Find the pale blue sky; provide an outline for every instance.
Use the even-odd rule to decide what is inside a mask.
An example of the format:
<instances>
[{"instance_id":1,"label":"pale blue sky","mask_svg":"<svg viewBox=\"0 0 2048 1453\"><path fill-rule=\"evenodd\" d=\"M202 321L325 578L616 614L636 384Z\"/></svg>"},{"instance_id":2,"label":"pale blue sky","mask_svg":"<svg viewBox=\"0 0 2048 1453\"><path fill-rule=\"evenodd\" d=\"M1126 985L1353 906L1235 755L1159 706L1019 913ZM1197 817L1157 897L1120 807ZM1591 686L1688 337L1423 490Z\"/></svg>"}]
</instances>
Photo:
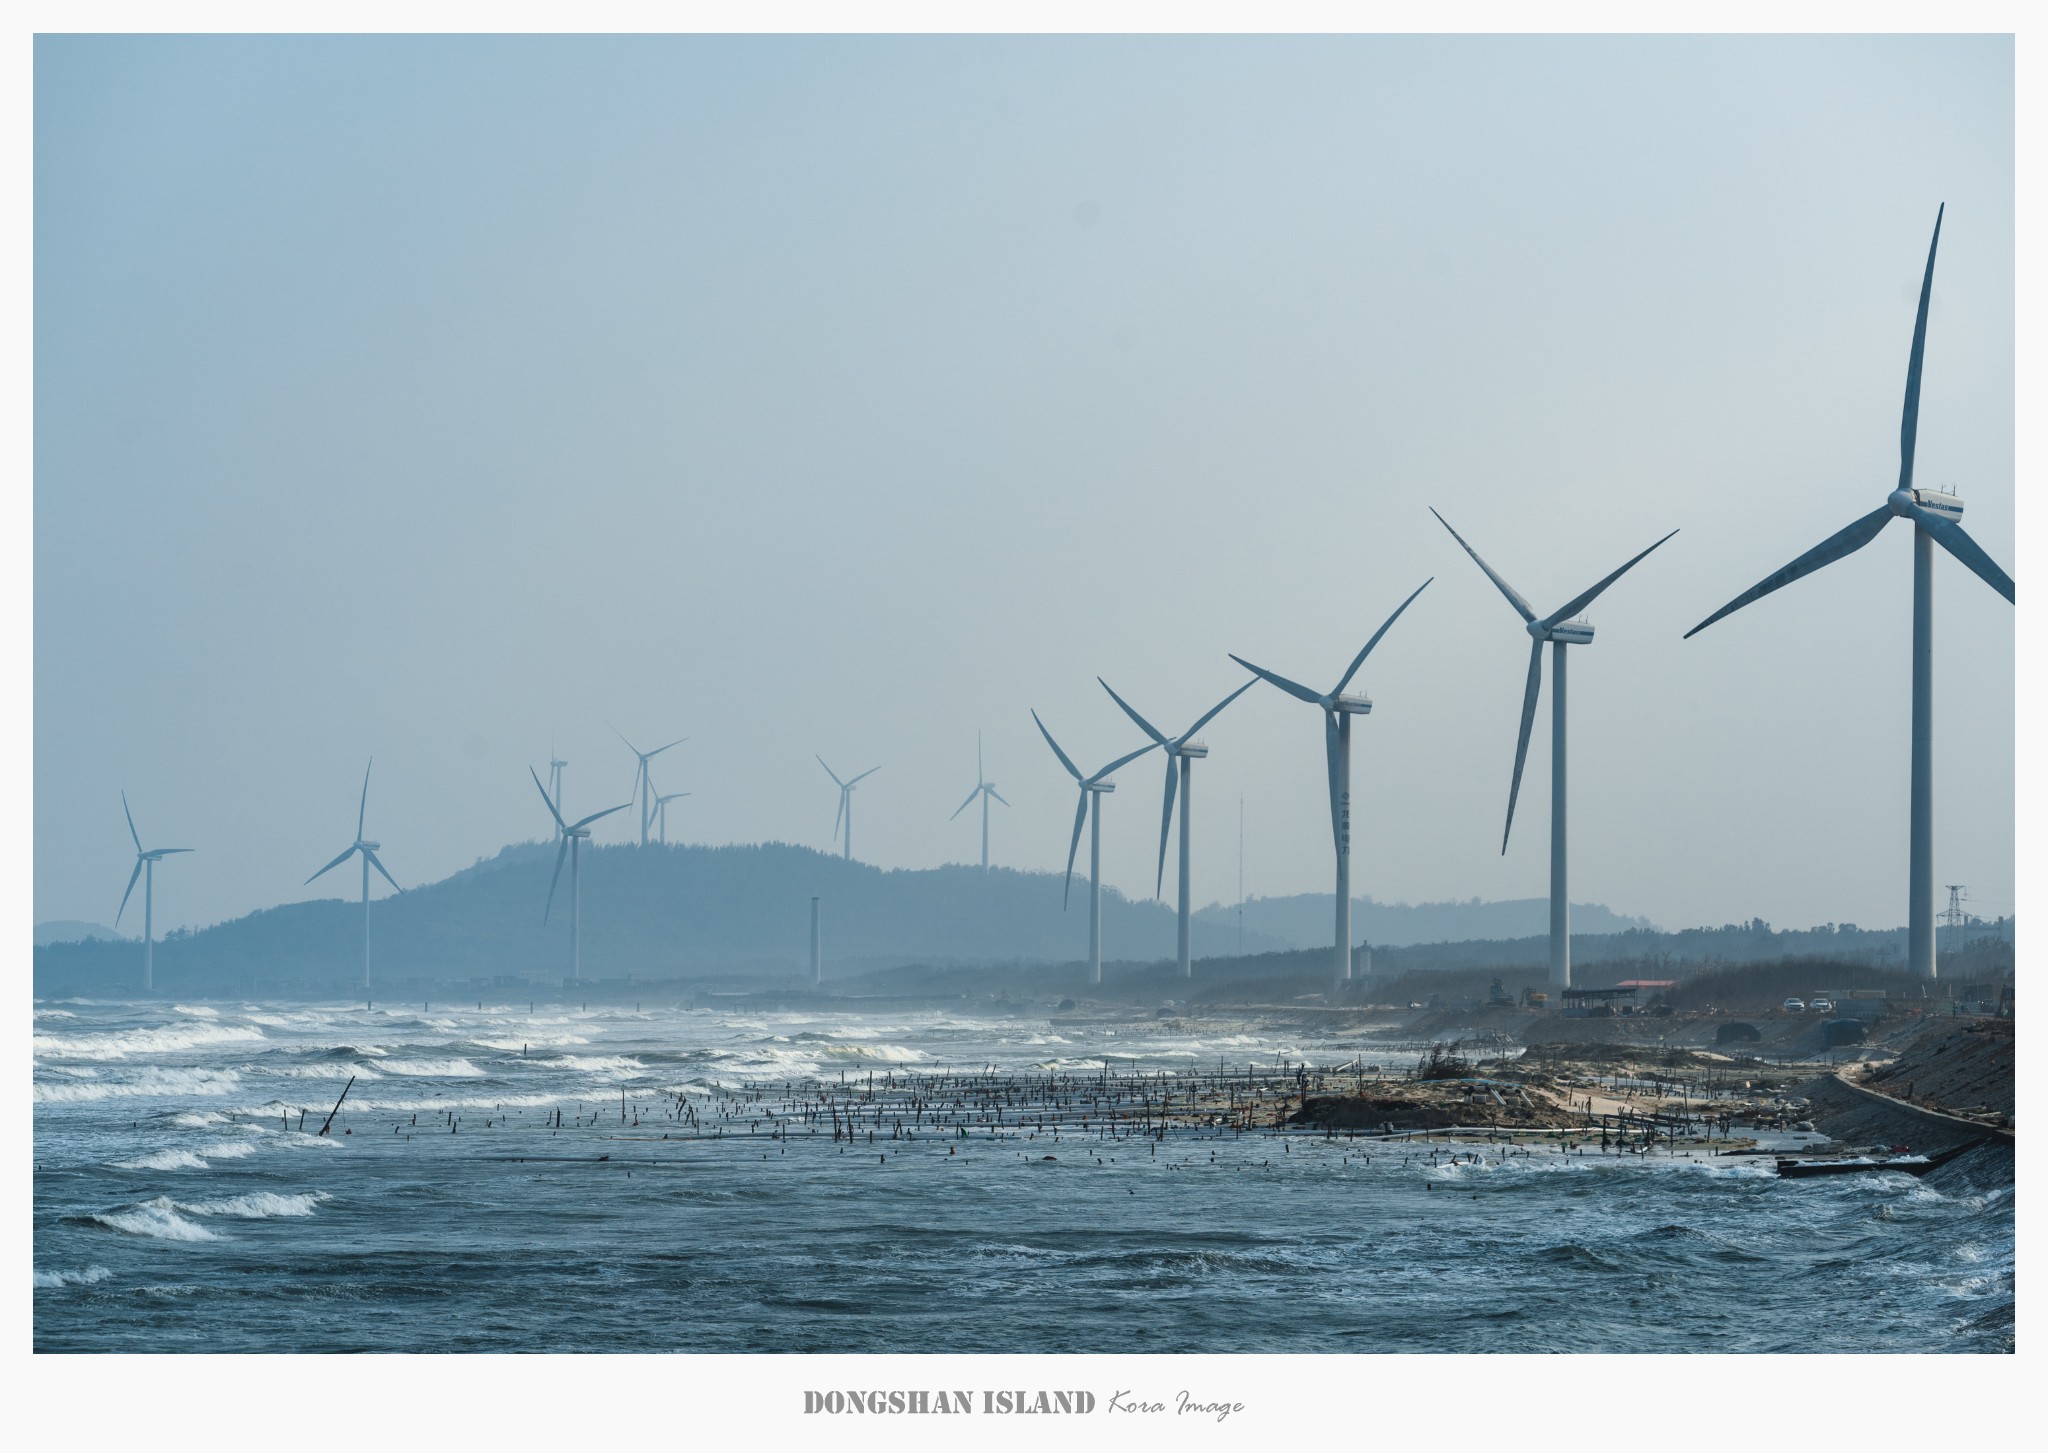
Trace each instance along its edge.
<instances>
[{"instance_id":1,"label":"pale blue sky","mask_svg":"<svg viewBox=\"0 0 2048 1453\"><path fill-rule=\"evenodd\" d=\"M1557 604L1672 527L1683 532L1594 608L1600 638L1573 658L1573 894L1662 921L1904 921L1909 543L1905 530L1681 645L1685 628L1882 498L1892 481L1912 306L1936 205L1947 202L1920 431L1919 480L1961 487L1970 531L2013 572L2013 47L2003 38L1529 39L42 39L36 48L36 917L111 918L131 860L116 791L127 787L146 838L200 849L159 876L159 924L205 923L282 900L348 841L364 757L378 757L369 826L402 883L438 877L546 824L524 770L560 743L573 810L623 798L633 762L609 732L694 739L662 762L692 841L827 840L836 795L811 755L861 771L859 854L904 867L971 858L974 731L986 729L999 862L1059 867L1073 799L1027 708L1092 765L1137 744L1094 675L1176 730L1239 681L1229 650L1324 686L1402 596L1438 577L1362 673L1379 709L1358 729L1355 887L1382 899L1537 896L1547 887L1548 708L1540 715L1513 848L1497 852L1527 647L1516 618L1427 513L1433 503L1540 609ZM2013 610L1945 557L1937 567L1937 878L1970 883L1987 912L2013 902ZM1307 708L1259 687L1210 728L1197 810L1196 896L1235 897L1237 797L1245 798L1251 892L1328 891L1321 725ZM1147 762L1108 806L1109 881L1151 891L1159 768Z\"/></svg>"}]
</instances>

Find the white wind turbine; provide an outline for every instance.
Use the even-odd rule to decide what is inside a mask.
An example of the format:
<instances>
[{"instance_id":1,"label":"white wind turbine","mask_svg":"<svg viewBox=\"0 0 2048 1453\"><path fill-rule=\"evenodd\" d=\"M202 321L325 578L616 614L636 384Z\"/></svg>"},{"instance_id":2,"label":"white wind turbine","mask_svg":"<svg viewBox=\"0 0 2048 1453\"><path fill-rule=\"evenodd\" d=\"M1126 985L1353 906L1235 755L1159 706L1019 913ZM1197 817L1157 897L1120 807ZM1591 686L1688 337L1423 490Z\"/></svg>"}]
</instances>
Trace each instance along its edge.
<instances>
[{"instance_id":1,"label":"white wind turbine","mask_svg":"<svg viewBox=\"0 0 2048 1453\"><path fill-rule=\"evenodd\" d=\"M1913 973L1932 980L1936 975L1932 815L1932 599L1933 543L1941 546L2011 603L2016 602L2014 581L1959 525L1964 503L1954 494L1913 486L1920 390L1931 287L1944 205L1938 212L1920 292L1910 353L1900 437L1900 473L1894 489L1879 508L1859 518L1713 613L1686 634L1686 639L1746 605L1865 546L1894 518L1908 519L1914 525L1909 828L1908 966Z\"/></svg>"},{"instance_id":2,"label":"white wind turbine","mask_svg":"<svg viewBox=\"0 0 2048 1453\"><path fill-rule=\"evenodd\" d=\"M655 811L658 827L660 844L666 847L666 807L669 802L691 795L688 791L663 795L658 795L655 799Z\"/></svg>"},{"instance_id":3,"label":"white wind turbine","mask_svg":"<svg viewBox=\"0 0 2048 1453\"><path fill-rule=\"evenodd\" d=\"M375 854L381 844L364 838L368 782L373 759L366 769L359 808L358 829L355 840L349 848L305 881L309 884L358 853L362 856L362 877L361 898L363 910L363 988L367 994L370 987L370 870L373 866L396 891L403 892Z\"/></svg>"},{"instance_id":4,"label":"white wind turbine","mask_svg":"<svg viewBox=\"0 0 2048 1453\"><path fill-rule=\"evenodd\" d=\"M1163 869L1177 792L1182 806L1179 843L1178 916L1179 971L1182 978L1192 979L1190 900L1190 826L1193 761L1207 756L1207 746L1195 740L1198 732L1259 679L1255 675L1219 702L1177 738L1169 739L1144 719L1099 676L1098 681L1130 718L1167 753L1165 792L1155 896L1163 883Z\"/></svg>"},{"instance_id":5,"label":"white wind turbine","mask_svg":"<svg viewBox=\"0 0 2048 1453\"><path fill-rule=\"evenodd\" d=\"M1345 695L1345 689L1376 645L1413 600L1432 582L1432 576L1400 605L1358 653L1336 685L1327 693L1319 693L1233 655L1232 659L1290 695L1321 708L1325 716L1325 740L1336 869L1335 888L1335 976L1341 983L1352 979L1350 860L1351 781L1350 750L1352 716L1369 714L1373 704L1367 695Z\"/></svg>"},{"instance_id":6,"label":"white wind turbine","mask_svg":"<svg viewBox=\"0 0 2048 1453\"><path fill-rule=\"evenodd\" d=\"M1084 819L1089 823L1091 844L1090 957L1089 984L1101 984L1101 883L1100 860L1100 797L1115 790L1114 783L1108 780L1113 772L1157 746L1152 742L1115 760L1091 775L1083 774L1053 738L1034 710L1031 715L1062 765L1078 783L1079 795L1066 873L1066 886L1063 892L1063 909L1070 894L1072 872Z\"/></svg>"},{"instance_id":7,"label":"white wind turbine","mask_svg":"<svg viewBox=\"0 0 2048 1453\"><path fill-rule=\"evenodd\" d=\"M983 766L981 734L977 732L977 786L949 818L949 822L955 819L979 797L982 805L981 866L985 873L989 867L989 799L992 798L1006 806L1011 806L1000 795L994 784L986 780Z\"/></svg>"},{"instance_id":8,"label":"white wind turbine","mask_svg":"<svg viewBox=\"0 0 2048 1453\"><path fill-rule=\"evenodd\" d=\"M655 792L651 779L649 764L653 758L688 740L684 737L648 752L641 752L614 726L614 731L636 757L638 763L634 791L635 800L640 804L640 846L646 846L655 809L653 799Z\"/></svg>"},{"instance_id":9,"label":"white wind turbine","mask_svg":"<svg viewBox=\"0 0 2048 1453\"><path fill-rule=\"evenodd\" d=\"M594 813L571 824L564 820L554 800L549 797L537 774L529 770L562 836L543 919L544 925L551 914L552 900L557 887L564 856L570 858L572 878L572 980L580 980L580 843L590 837L589 825L602 818L631 806L631 801Z\"/></svg>"},{"instance_id":10,"label":"white wind turbine","mask_svg":"<svg viewBox=\"0 0 2048 1453\"><path fill-rule=\"evenodd\" d=\"M839 805L836 813L833 836L837 841L843 822L844 830L844 858L851 860L851 808L852 794L856 785L880 767L871 768L849 780L842 780L818 755L817 760L839 788Z\"/></svg>"},{"instance_id":11,"label":"white wind turbine","mask_svg":"<svg viewBox=\"0 0 2048 1453\"><path fill-rule=\"evenodd\" d=\"M136 863L115 918L117 928L138 876L144 878L145 894L144 987L146 992L153 991L153 869L156 862L169 855L194 851L188 848L143 849L123 790L122 797L124 812L137 852Z\"/></svg>"},{"instance_id":12,"label":"white wind turbine","mask_svg":"<svg viewBox=\"0 0 2048 1453\"><path fill-rule=\"evenodd\" d=\"M1542 680L1544 644L1550 643L1552 656L1552 803L1550 881L1550 984L1561 989L1571 985L1567 852L1566 646L1591 644L1595 632L1589 621L1573 619L1623 574L1678 532L1672 531L1548 616L1539 618L1520 595L1432 508L1439 520L1523 618L1531 646L1522 714L1501 852L1505 854Z\"/></svg>"}]
</instances>

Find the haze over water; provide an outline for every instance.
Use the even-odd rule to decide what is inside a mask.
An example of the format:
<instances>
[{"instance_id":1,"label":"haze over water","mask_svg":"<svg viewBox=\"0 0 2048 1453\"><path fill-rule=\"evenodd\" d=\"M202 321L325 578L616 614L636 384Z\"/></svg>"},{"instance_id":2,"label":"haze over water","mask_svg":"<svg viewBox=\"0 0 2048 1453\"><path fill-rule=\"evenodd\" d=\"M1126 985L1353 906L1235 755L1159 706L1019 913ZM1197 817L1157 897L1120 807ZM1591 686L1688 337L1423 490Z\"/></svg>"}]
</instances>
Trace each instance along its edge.
<instances>
[{"instance_id":1,"label":"haze over water","mask_svg":"<svg viewBox=\"0 0 2048 1453\"><path fill-rule=\"evenodd\" d=\"M2009 1350L2015 1235L2011 1189L1981 1195L1889 1174L1782 1182L1758 1164L1537 1154L1450 1168L1401 1149L1303 1135L1178 1133L1163 1142L980 1135L842 1147L823 1133L773 1140L730 1118L723 1141L664 1140L682 1093L705 1123L749 1089L798 1079L978 1068L1073 1071L1297 1060L1402 1062L1353 1040L1306 1040L1259 1028L1205 1035L1153 1024L1075 1025L961 1009L879 1018L832 1012L548 1010L460 1007L45 1002L35 1009L35 1343L40 1350L1326 1351L1331 1350ZM351 1074L357 1079L330 1136L314 1133ZM582 1127L543 1128L554 1109Z\"/></svg>"}]
</instances>

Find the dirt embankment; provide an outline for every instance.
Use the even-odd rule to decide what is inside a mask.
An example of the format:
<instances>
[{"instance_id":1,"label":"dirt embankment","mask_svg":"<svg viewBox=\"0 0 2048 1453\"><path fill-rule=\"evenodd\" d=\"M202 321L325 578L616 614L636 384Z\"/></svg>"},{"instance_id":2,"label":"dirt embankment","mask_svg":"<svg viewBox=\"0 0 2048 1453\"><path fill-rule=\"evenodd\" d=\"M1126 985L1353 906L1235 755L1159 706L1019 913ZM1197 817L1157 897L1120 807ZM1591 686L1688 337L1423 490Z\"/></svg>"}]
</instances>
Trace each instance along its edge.
<instances>
[{"instance_id":1,"label":"dirt embankment","mask_svg":"<svg viewBox=\"0 0 2048 1453\"><path fill-rule=\"evenodd\" d=\"M1507 1080L1471 1079L1380 1083L1348 1095L1309 1096L1290 1119L1292 1123L1380 1132L1484 1126L1505 1129L1552 1129L1587 1125L1590 1117L1563 1107L1543 1091Z\"/></svg>"},{"instance_id":2,"label":"dirt embankment","mask_svg":"<svg viewBox=\"0 0 2048 1453\"><path fill-rule=\"evenodd\" d=\"M2015 1021L1995 1019L1945 1020L1931 1020L1899 1047L1896 1059L1864 1069L1859 1082L1889 1097L1948 1114L1981 1119L2011 1130L2015 1111Z\"/></svg>"}]
</instances>

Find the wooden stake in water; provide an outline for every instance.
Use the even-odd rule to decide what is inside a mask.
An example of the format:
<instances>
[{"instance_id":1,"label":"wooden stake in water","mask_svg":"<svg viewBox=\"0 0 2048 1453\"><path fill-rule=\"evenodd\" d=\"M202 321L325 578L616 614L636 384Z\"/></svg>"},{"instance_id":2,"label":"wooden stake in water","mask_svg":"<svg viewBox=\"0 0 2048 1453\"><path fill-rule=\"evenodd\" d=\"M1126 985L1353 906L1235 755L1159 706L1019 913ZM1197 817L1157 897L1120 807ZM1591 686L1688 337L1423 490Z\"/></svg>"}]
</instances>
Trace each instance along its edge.
<instances>
[{"instance_id":1,"label":"wooden stake in water","mask_svg":"<svg viewBox=\"0 0 2048 1453\"><path fill-rule=\"evenodd\" d=\"M352 1075L337 1100L336 1104L318 1133L319 1137L328 1135L334 1117L338 1112L349 1091L352 1087L354 1076Z\"/></svg>"}]
</instances>

